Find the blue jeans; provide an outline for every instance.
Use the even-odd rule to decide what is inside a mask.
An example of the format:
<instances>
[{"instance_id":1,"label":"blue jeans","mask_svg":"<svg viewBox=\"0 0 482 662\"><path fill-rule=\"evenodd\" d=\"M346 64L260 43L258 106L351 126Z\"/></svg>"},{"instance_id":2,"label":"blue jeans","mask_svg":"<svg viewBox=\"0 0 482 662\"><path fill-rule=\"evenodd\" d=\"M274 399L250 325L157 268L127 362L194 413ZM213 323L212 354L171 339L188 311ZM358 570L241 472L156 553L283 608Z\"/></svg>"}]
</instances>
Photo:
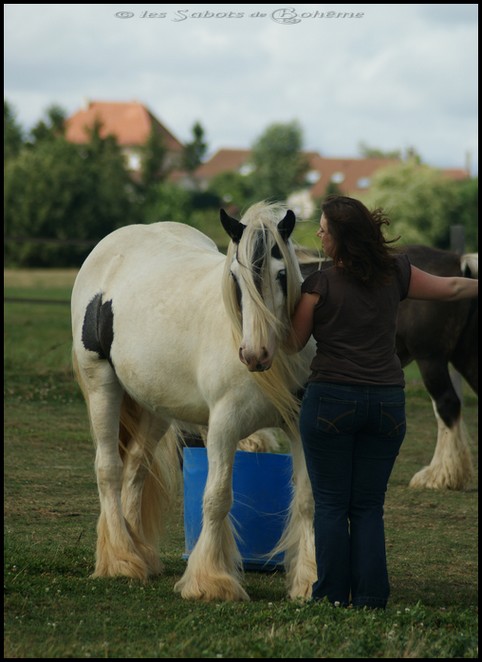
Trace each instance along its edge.
<instances>
[{"instance_id":1,"label":"blue jeans","mask_svg":"<svg viewBox=\"0 0 482 662\"><path fill-rule=\"evenodd\" d=\"M314 601L327 597L330 602L346 606L351 602L354 607L385 607L389 596L389 584L386 559L384 524L384 501L389 477L406 432L405 395L402 387L325 383L310 383L305 392L300 413L300 431L315 504L314 522L317 576L312 595Z\"/></svg>"}]
</instances>

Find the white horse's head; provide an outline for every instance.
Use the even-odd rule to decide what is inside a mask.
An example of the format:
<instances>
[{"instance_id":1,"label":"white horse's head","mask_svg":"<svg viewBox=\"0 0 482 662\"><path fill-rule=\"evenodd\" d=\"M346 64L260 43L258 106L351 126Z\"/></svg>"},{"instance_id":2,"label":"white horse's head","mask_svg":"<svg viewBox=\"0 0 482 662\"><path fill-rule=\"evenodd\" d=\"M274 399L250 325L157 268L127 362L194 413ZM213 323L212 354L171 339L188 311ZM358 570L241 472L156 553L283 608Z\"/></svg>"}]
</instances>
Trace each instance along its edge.
<instances>
[{"instance_id":1,"label":"white horse's head","mask_svg":"<svg viewBox=\"0 0 482 662\"><path fill-rule=\"evenodd\" d=\"M278 346L286 336L289 328L291 315L299 298L302 278L290 238L296 222L294 213L281 205L262 202L251 206L240 221L228 215L223 209L220 213L222 225L232 240L228 248L223 289L224 302L238 332L239 358L251 371L261 372L270 368Z\"/></svg>"}]
</instances>

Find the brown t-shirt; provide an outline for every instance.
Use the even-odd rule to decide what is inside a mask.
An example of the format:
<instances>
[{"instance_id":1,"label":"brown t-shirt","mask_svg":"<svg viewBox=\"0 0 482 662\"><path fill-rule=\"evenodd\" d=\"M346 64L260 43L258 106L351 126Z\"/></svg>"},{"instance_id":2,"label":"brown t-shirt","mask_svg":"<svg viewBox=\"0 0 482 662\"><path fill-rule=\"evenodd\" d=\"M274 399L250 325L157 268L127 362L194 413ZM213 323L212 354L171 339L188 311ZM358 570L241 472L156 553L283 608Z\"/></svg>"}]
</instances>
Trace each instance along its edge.
<instances>
[{"instance_id":1,"label":"brown t-shirt","mask_svg":"<svg viewBox=\"0 0 482 662\"><path fill-rule=\"evenodd\" d=\"M398 308L400 301L406 298L410 282L411 267L407 254L395 255L398 267L395 276L388 284L368 287L347 276L342 268L332 267L318 271L308 277L302 285L302 292L316 293L321 296L314 310L313 335L317 344L317 353L311 364L312 373L308 381L340 382L362 384L399 385L404 386L404 374L396 352L395 341Z\"/></svg>"}]
</instances>

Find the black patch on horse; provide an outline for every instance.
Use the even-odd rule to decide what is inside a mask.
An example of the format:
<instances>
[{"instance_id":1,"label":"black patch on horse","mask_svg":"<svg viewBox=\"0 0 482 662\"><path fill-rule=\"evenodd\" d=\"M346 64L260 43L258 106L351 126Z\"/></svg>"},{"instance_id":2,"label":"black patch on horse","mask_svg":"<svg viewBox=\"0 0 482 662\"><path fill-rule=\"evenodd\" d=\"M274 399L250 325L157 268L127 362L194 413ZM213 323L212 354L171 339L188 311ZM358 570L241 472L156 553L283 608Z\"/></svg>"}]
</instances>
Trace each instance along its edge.
<instances>
[{"instance_id":1,"label":"black patch on horse","mask_svg":"<svg viewBox=\"0 0 482 662\"><path fill-rule=\"evenodd\" d=\"M287 282L286 269L281 269L277 276L277 279L280 284L283 293L286 298L287 296ZM271 250L271 257L276 260L282 260L283 256L280 248L278 244L274 244Z\"/></svg>"},{"instance_id":2,"label":"black patch on horse","mask_svg":"<svg viewBox=\"0 0 482 662\"><path fill-rule=\"evenodd\" d=\"M253 275L253 279L257 289L261 294L262 288L262 276L263 266L265 258L266 246L264 234L261 230L257 235L253 251L252 259Z\"/></svg>"},{"instance_id":3,"label":"black patch on horse","mask_svg":"<svg viewBox=\"0 0 482 662\"><path fill-rule=\"evenodd\" d=\"M282 255L281 250L278 245L279 244L274 244L274 245L271 250L271 254L272 258L279 260L282 260L283 256Z\"/></svg>"},{"instance_id":4,"label":"black patch on horse","mask_svg":"<svg viewBox=\"0 0 482 662\"><path fill-rule=\"evenodd\" d=\"M97 293L88 305L85 312L82 330L82 343L86 349L97 353L100 359L108 360L112 364L110 354L114 334L113 331L113 321L112 300L102 303L102 293Z\"/></svg>"},{"instance_id":5,"label":"black patch on horse","mask_svg":"<svg viewBox=\"0 0 482 662\"><path fill-rule=\"evenodd\" d=\"M287 296L287 288L288 290L287 281L287 277L286 272L283 268L279 273L278 272L277 279L281 287L283 294L286 299Z\"/></svg>"}]
</instances>

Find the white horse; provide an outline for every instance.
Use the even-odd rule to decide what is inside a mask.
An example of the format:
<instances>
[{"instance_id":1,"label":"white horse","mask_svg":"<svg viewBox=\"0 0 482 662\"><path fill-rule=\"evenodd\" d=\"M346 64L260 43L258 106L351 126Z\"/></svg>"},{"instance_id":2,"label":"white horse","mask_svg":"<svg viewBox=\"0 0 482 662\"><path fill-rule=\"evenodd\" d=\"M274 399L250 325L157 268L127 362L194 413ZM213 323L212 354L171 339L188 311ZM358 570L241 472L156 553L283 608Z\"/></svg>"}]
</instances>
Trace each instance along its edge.
<instances>
[{"instance_id":1,"label":"white horse","mask_svg":"<svg viewBox=\"0 0 482 662\"><path fill-rule=\"evenodd\" d=\"M232 240L225 257L208 237L187 225L169 222L123 227L104 238L89 255L78 274L72 294L73 365L87 403L92 433L96 446L96 472L100 502L95 576L128 576L143 580L161 571L158 544L179 464L174 439L178 428L187 429L193 425L208 425L207 445L209 469L203 500L203 526L183 576L174 588L185 598L207 600L241 600L249 598L242 585L242 565L229 517L232 500L232 471L237 442L264 427L282 427L290 436L293 459L293 494L287 526L278 550L284 549L288 592L291 598L309 598L315 575L312 496L297 428L298 401L294 394L306 380L314 348L311 344L301 354L288 355L282 348L299 295L302 278L290 238L295 222L294 213L280 205L261 203L251 206L240 222L221 211L221 221Z\"/></svg>"}]
</instances>

